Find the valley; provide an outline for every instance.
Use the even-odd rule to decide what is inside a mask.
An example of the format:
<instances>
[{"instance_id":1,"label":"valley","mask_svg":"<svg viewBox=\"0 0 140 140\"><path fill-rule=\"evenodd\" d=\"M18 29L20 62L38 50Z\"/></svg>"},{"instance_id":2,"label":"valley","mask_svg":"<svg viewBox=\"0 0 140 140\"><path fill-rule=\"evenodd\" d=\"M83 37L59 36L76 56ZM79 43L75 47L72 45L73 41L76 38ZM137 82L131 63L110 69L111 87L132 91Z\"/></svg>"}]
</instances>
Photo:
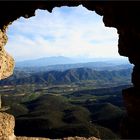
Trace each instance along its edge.
<instances>
[{"instance_id":1,"label":"valley","mask_svg":"<svg viewBox=\"0 0 140 140\"><path fill-rule=\"evenodd\" d=\"M120 126L124 116L125 116L125 109L121 93L123 89L128 88L132 86L130 77L132 71L132 67L128 66L122 66L123 68L118 67L118 69L110 69L110 66L106 66L106 69L99 67L100 70L95 69L91 68L74 68L62 71L54 70L49 71L33 72L26 70L16 69L13 76L7 79L0 81L0 93L2 96L2 106L10 107L6 112L14 115L16 120L15 134L18 136L23 136L48 137L53 139L65 137L70 136L82 136L86 137L93 136L103 139L120 139Z\"/></svg>"}]
</instances>

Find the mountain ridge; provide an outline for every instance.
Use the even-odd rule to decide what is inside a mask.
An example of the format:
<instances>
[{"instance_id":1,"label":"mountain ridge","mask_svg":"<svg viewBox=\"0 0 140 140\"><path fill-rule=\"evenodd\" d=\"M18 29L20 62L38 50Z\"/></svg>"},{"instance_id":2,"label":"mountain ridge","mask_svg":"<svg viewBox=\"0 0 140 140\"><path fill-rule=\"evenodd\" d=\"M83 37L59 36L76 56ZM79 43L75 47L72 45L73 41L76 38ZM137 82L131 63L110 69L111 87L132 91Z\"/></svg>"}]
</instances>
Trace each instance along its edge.
<instances>
[{"instance_id":1,"label":"mountain ridge","mask_svg":"<svg viewBox=\"0 0 140 140\"><path fill-rule=\"evenodd\" d=\"M26 67L31 66L29 67L45 66L54 65L65 64L69 64L84 63L96 62L97 64L97 62L100 63L98 62L109 63L107 62L113 63L124 64L128 64L129 62L125 59L121 59L115 58L117 59L113 58L115 59L103 58L105 59L101 58L102 59L96 58L84 58L86 59L82 58L84 59L80 58L75 58L60 56L55 56L53 57L47 57L35 59L29 60L27 60L16 62L16 66L19 67Z\"/></svg>"},{"instance_id":2,"label":"mountain ridge","mask_svg":"<svg viewBox=\"0 0 140 140\"><path fill-rule=\"evenodd\" d=\"M105 82L109 82L118 81L122 79L130 80L130 76L132 71L132 69L126 69L109 71L105 70L106 71L98 71L88 68L74 68L76 69L71 69L64 71L54 71L56 70L46 72L30 73L28 73L20 71L15 71L13 75L10 78L0 81L0 85L5 85L22 84L63 84L68 83L66 84L77 82L89 80L101 81Z\"/></svg>"},{"instance_id":3,"label":"mountain ridge","mask_svg":"<svg viewBox=\"0 0 140 140\"><path fill-rule=\"evenodd\" d=\"M92 62L82 63L66 64L62 64L50 65L46 65L46 67L44 63L44 66L36 65L37 66L28 65L24 66L26 65L16 65L15 70L18 70L30 73L43 72L56 70L57 71L64 71L69 69L78 68L90 68L94 70L100 71L105 70L119 70L128 68L132 69L133 65L130 64L126 62L125 63L121 62L122 63L115 61L103 61L105 62L100 61L98 62Z\"/></svg>"}]
</instances>

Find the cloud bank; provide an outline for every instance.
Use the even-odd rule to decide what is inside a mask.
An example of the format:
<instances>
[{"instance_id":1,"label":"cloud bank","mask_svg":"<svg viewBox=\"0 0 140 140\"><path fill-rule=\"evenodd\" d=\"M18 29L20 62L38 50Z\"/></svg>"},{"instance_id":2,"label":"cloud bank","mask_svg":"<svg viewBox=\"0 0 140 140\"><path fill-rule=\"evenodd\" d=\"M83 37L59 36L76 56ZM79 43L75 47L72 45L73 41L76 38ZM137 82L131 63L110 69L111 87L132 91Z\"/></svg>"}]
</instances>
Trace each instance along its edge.
<instances>
[{"instance_id":1,"label":"cloud bank","mask_svg":"<svg viewBox=\"0 0 140 140\"><path fill-rule=\"evenodd\" d=\"M12 54L15 59L18 60L34 59L42 57L58 56L77 57L120 57L118 53L117 46L118 36L117 32L115 28L109 28L105 27L102 21L102 17L98 15L93 11L89 11L85 8L81 6L77 7L70 8L68 7L54 8L51 14L46 10L36 10L36 16L26 19L22 17L15 21L9 28L7 32L9 40L6 46L7 51Z\"/></svg>"}]
</instances>

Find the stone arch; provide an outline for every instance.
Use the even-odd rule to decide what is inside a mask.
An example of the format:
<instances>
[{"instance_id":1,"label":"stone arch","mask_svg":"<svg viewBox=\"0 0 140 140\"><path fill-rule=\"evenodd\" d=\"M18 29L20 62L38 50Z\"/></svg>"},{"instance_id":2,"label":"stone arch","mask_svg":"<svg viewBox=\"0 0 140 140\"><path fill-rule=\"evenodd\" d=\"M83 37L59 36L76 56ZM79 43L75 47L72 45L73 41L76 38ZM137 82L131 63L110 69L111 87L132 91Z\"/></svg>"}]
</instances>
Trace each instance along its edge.
<instances>
[{"instance_id":1,"label":"stone arch","mask_svg":"<svg viewBox=\"0 0 140 140\"><path fill-rule=\"evenodd\" d=\"M139 16L140 8L140 2L111 2L104 1L100 2L94 1L74 1L71 0L67 1L34 1L26 2L28 1L6 2L0 2L0 19L1 17L0 24L0 55L1 59L0 64L0 79L7 77L12 74L14 62L11 56L4 50L4 46L7 41L6 30L7 26L12 22L18 18L22 16L28 18L34 15L36 9L45 9L51 12L54 7L67 6L77 6L81 4L89 10L95 11L98 14L103 16L103 21L106 27L115 27L117 30L119 35L118 46L120 55L128 57L130 62L135 65L133 71L132 75L132 79L133 87L123 91L123 95L128 115L127 123L127 127L123 126L124 129L126 129L124 135L125 138L139 138L140 136L139 130L140 120L139 121L140 115L140 108L139 110L140 102L140 74L140 51L139 47L140 43L140 20Z\"/></svg>"}]
</instances>

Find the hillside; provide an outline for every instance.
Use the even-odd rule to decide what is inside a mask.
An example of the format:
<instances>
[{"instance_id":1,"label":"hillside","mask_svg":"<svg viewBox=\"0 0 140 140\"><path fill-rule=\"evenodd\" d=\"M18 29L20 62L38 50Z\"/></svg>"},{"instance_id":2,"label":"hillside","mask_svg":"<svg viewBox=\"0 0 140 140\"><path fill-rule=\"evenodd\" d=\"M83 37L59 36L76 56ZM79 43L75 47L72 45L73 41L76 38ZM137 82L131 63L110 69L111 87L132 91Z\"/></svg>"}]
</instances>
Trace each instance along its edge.
<instances>
[{"instance_id":1,"label":"hillside","mask_svg":"<svg viewBox=\"0 0 140 140\"><path fill-rule=\"evenodd\" d=\"M28 68L22 67L18 67L14 72L13 76L7 79L0 81L0 93L2 96L2 106L8 106L9 108L6 112L11 114L15 116L16 122L15 130L15 134L20 136L24 136L49 137L54 139L59 138L71 136L79 136L86 137L95 136L102 139L118 139L120 135L120 127L121 121L125 114L125 110L124 106L121 92L122 90L131 86L131 78L132 66L125 64L120 64L116 63L112 65L112 63L92 63L79 64L57 65L59 67L55 67L56 65L51 66L55 70L49 70L48 67L32 67ZM71 66L77 67L79 68L70 68ZM82 66L89 66L87 67L79 67ZM59 68L62 67L61 71ZM45 69L48 68L47 72Z\"/></svg>"},{"instance_id":2,"label":"hillside","mask_svg":"<svg viewBox=\"0 0 140 140\"><path fill-rule=\"evenodd\" d=\"M43 95L37 99L29 102L24 103L24 104L29 110L28 114L21 115L16 118L16 123L15 132L17 135L36 136L40 136L54 138L58 138L70 136L75 136L75 135L88 137L89 136L93 136L104 138L113 138L117 137L115 134L108 129L94 124L91 124L91 120L90 116L91 114L87 108L80 106L75 105L70 103L65 97L61 96L47 95ZM104 115L104 111L103 113L100 115ZM105 108L108 110L108 107ZM122 115L122 110L121 113Z\"/></svg>"},{"instance_id":3,"label":"hillside","mask_svg":"<svg viewBox=\"0 0 140 140\"><path fill-rule=\"evenodd\" d=\"M130 83L130 77L132 70L130 69L115 70L109 71L97 71L92 69L86 68L74 68L76 69L71 69L64 71L55 71L43 72L33 73L29 73L22 71L15 71L13 75L10 78L0 81L0 85L11 85L30 84L67 84L76 82L87 81L93 80L97 82L97 81L104 82L123 82L125 85L125 82L129 81Z\"/></svg>"},{"instance_id":4,"label":"hillside","mask_svg":"<svg viewBox=\"0 0 140 140\"><path fill-rule=\"evenodd\" d=\"M40 96L37 96L36 93L32 93L32 95L37 97L27 98L31 96L31 93L26 95L18 94L9 94L3 95L3 100L5 105L11 107L7 112L14 115L16 119L16 124L15 131L16 135L24 136L24 135L28 136L32 136L41 137L39 136L54 138L58 138L70 136L83 136L87 137L95 135L93 136L99 137L103 139L115 139L118 137L118 133L121 120L125 113L124 107L123 106L123 102L121 94L121 90L128 87L130 86L120 86L118 87L102 89L86 90L68 93L63 94L63 93L46 93L44 94L40 93Z\"/></svg>"},{"instance_id":5,"label":"hillside","mask_svg":"<svg viewBox=\"0 0 140 140\"><path fill-rule=\"evenodd\" d=\"M119 127L122 119L125 113L122 97L121 93L122 89L130 87L130 85L119 86L115 87L108 87L106 84L106 88L101 88L101 83L98 88L92 82L90 87L94 89L89 89L89 86L87 82L85 82L85 89L83 89L83 83L79 82L78 84L73 86L69 85L58 85L50 86L35 84L37 85L28 84L4 86L0 86L0 92L2 96L3 105L11 107L6 112L15 115L16 121L15 134L21 136L32 136L41 137L60 138L70 136L80 136L89 137L94 135L99 138L106 139L117 139L119 136ZM22 73L21 77L24 77L24 74L26 75L25 81L28 76L31 76ZM20 74L17 75L20 77Z\"/></svg>"}]
</instances>

